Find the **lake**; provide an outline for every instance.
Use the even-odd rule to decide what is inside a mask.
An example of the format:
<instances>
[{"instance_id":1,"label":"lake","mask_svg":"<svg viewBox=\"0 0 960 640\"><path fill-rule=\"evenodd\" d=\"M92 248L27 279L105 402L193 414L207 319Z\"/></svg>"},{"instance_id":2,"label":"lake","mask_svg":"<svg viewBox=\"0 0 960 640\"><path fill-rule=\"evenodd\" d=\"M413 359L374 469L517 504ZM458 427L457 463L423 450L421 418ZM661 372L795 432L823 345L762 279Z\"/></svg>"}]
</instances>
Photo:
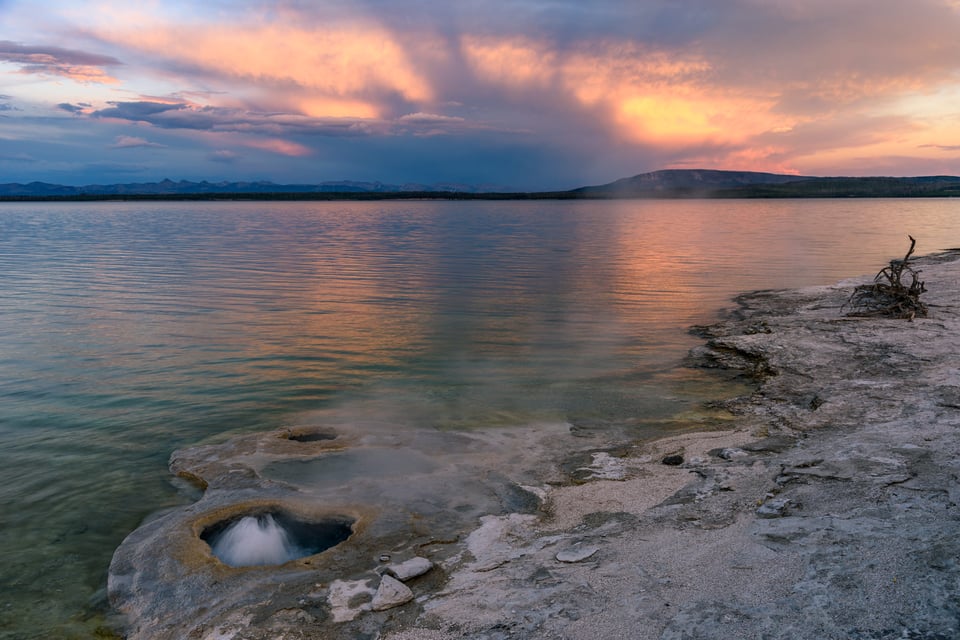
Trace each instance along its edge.
<instances>
[{"instance_id":1,"label":"lake","mask_svg":"<svg viewBox=\"0 0 960 640\"><path fill-rule=\"evenodd\" d=\"M469 202L423 201L398 202L0 203L0 638L89 638L103 619L106 570L114 547L149 514L187 502L165 467L172 450L248 432L372 410L421 428L474 429L549 421L665 419L725 390L707 374L677 368L688 349L698 343L686 328L711 321L740 291L824 284L877 270L909 247L908 233L917 238L919 255L960 245L960 200L744 200Z\"/></svg>"}]
</instances>

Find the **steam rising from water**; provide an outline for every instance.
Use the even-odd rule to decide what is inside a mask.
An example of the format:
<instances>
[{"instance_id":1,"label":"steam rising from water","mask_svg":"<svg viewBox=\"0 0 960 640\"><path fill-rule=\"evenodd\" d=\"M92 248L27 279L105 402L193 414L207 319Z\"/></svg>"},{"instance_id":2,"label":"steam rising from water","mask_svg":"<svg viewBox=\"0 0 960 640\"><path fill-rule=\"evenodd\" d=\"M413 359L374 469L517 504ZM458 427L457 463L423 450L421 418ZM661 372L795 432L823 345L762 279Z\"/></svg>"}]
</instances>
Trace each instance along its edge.
<instances>
[{"instance_id":1,"label":"steam rising from water","mask_svg":"<svg viewBox=\"0 0 960 640\"><path fill-rule=\"evenodd\" d=\"M290 539L290 534L269 514L256 516L247 516L228 526L211 546L213 554L226 564L236 567L264 565L278 565L308 554Z\"/></svg>"}]
</instances>

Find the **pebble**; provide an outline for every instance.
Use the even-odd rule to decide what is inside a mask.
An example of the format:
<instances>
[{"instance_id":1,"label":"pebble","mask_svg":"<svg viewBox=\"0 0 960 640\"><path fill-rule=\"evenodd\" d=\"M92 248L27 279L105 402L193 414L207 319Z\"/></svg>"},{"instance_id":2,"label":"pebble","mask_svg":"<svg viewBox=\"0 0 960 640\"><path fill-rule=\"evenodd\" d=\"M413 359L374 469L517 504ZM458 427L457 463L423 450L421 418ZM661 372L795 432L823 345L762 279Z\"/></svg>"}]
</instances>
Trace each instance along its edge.
<instances>
[{"instance_id":1,"label":"pebble","mask_svg":"<svg viewBox=\"0 0 960 640\"><path fill-rule=\"evenodd\" d=\"M388 575L383 575L376 593L371 603L371 609L374 611L384 611L404 604L414 599L414 594L406 585L394 578Z\"/></svg>"},{"instance_id":2,"label":"pebble","mask_svg":"<svg viewBox=\"0 0 960 640\"><path fill-rule=\"evenodd\" d=\"M406 581L424 574L432 569L433 563L428 559L421 557L414 557L401 563L389 565L386 569L386 573L401 581Z\"/></svg>"},{"instance_id":3,"label":"pebble","mask_svg":"<svg viewBox=\"0 0 960 640\"><path fill-rule=\"evenodd\" d=\"M588 558L595 554L599 550L598 547L592 546L583 547L575 546L571 548L557 553L556 558L559 562L572 563L579 562Z\"/></svg>"}]
</instances>

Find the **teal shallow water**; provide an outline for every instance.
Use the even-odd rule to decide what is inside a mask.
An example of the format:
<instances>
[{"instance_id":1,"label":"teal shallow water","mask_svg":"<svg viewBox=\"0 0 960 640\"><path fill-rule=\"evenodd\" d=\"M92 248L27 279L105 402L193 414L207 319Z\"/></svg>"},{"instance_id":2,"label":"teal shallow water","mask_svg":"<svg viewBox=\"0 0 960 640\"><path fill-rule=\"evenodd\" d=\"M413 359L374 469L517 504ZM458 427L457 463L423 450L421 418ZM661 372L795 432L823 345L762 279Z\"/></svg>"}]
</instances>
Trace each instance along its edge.
<instances>
[{"instance_id":1,"label":"teal shallow water","mask_svg":"<svg viewBox=\"0 0 960 640\"><path fill-rule=\"evenodd\" d=\"M165 461L174 449L299 420L304 414L375 407L427 428L466 428L585 418L667 417L718 391L701 377L674 369L694 340L685 327L711 320L737 291L827 283L876 270L905 250L910 232L924 254L960 244L960 202L949 200L805 200L763 201L276 203L176 203L0 204L0 638L89 638L100 621L106 570L114 547L149 513L184 501L171 484Z\"/></svg>"}]
</instances>

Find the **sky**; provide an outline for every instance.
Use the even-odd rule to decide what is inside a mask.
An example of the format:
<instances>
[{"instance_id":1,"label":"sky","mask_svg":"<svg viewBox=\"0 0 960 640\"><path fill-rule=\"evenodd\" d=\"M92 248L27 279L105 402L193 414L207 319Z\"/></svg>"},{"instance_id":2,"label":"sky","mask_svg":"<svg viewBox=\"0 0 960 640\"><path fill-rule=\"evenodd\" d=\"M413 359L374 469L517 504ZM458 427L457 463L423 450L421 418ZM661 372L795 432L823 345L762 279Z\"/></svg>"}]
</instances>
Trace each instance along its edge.
<instances>
[{"instance_id":1,"label":"sky","mask_svg":"<svg viewBox=\"0 0 960 640\"><path fill-rule=\"evenodd\" d=\"M463 184L520 189L561 189L603 183L657 169L709 168L814 175L960 175L960 0L466 0L164 1L0 0L0 183L40 181L74 185L162 180L265 181L299 183L350 180L405 184Z\"/></svg>"}]
</instances>

